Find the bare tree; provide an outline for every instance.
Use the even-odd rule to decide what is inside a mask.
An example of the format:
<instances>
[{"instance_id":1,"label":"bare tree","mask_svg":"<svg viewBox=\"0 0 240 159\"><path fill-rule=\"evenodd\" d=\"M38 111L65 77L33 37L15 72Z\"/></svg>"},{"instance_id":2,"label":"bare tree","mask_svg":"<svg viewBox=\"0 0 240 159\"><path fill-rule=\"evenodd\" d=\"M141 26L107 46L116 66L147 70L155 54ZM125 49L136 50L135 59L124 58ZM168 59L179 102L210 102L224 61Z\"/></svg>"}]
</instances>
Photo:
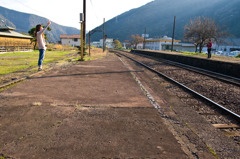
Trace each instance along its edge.
<instances>
[{"instance_id":1,"label":"bare tree","mask_svg":"<svg viewBox=\"0 0 240 159\"><path fill-rule=\"evenodd\" d=\"M184 39L189 40L187 41L192 42L194 43L196 47L196 51L194 52L197 52L197 47L199 47L199 51L201 54L203 46L208 42L206 41L212 39L210 40L216 41L216 42L220 40L228 35L227 32L221 30L220 26L218 25L216 25L215 21L211 20L210 18L202 17L196 17L195 19L191 20L190 20L189 24L186 25L184 29Z\"/></svg>"},{"instance_id":2,"label":"bare tree","mask_svg":"<svg viewBox=\"0 0 240 159\"><path fill-rule=\"evenodd\" d=\"M138 44L144 41L144 38L139 36L139 35L134 36L136 35L131 35L131 42L130 40L132 46L133 44L134 48L135 49L136 49Z\"/></svg>"}]
</instances>

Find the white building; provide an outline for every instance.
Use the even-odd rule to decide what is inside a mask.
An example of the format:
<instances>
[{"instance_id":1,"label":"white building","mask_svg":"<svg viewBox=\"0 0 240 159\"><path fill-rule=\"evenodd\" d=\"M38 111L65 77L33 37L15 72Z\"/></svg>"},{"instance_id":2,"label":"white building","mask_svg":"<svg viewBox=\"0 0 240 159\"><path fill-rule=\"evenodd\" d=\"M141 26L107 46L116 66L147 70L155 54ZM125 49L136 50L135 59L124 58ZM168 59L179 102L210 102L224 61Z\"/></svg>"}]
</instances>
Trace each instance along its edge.
<instances>
[{"instance_id":1,"label":"white building","mask_svg":"<svg viewBox=\"0 0 240 159\"><path fill-rule=\"evenodd\" d=\"M61 43L63 45L69 45L73 47L80 47L81 43L81 36L79 35L74 34L76 35L60 35Z\"/></svg>"},{"instance_id":2,"label":"white building","mask_svg":"<svg viewBox=\"0 0 240 159\"><path fill-rule=\"evenodd\" d=\"M163 38L157 39L146 39L145 42L145 49L156 50L171 50L172 44L172 38L170 37L164 36ZM174 48L172 49L177 50L175 47L176 46L181 44L178 44L182 41L179 40L174 40Z\"/></svg>"},{"instance_id":3,"label":"white building","mask_svg":"<svg viewBox=\"0 0 240 159\"><path fill-rule=\"evenodd\" d=\"M115 41L112 39L107 38L105 42L106 47L109 48L114 48L113 42ZM99 47L103 47L103 39L100 39L100 42Z\"/></svg>"},{"instance_id":4,"label":"white building","mask_svg":"<svg viewBox=\"0 0 240 159\"><path fill-rule=\"evenodd\" d=\"M100 42L96 41L92 42L91 41L91 46L99 48L100 46Z\"/></svg>"}]
</instances>

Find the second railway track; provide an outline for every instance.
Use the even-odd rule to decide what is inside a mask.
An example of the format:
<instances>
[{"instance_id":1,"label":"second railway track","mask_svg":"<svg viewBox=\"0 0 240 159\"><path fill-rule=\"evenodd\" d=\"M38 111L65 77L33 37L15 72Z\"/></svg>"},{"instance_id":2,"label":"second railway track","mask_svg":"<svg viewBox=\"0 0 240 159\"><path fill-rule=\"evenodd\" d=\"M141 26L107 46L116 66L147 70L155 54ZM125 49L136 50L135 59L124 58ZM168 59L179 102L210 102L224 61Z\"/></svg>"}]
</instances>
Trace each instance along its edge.
<instances>
[{"instance_id":1,"label":"second railway track","mask_svg":"<svg viewBox=\"0 0 240 159\"><path fill-rule=\"evenodd\" d=\"M116 53L126 56L131 59L141 63L150 69L161 74L161 76L165 76L165 78L170 78L171 80L192 92L196 95L213 104L217 106L234 117L239 123L240 119L240 111L239 107L240 103L240 87L237 83L236 79L234 83L229 82L230 80L226 79L227 77L223 80L212 76L206 75L201 72L199 74L198 70L193 72L193 68L189 69L184 68L167 64L158 60L129 53L116 51L118 52Z\"/></svg>"},{"instance_id":2,"label":"second railway track","mask_svg":"<svg viewBox=\"0 0 240 159\"><path fill-rule=\"evenodd\" d=\"M112 52L127 60L132 67L140 68L139 67L138 61L153 72L158 72L162 75L150 75L153 77L147 77L145 81L145 75L149 76L148 73L139 73L139 77L140 76L156 95L165 89L173 94L189 107L189 109L194 110L198 114L203 117L206 121L214 127L221 130L221 132L230 139L237 145L240 145L240 112L239 108L240 102L240 87L237 85L230 82L224 80L220 80L213 77L207 76L201 73L193 72L191 70L185 69L181 67L173 66L162 62L153 58L150 59L145 57L139 56L135 54L113 50L110 52ZM182 86L178 86L172 82L168 82L160 77L167 76L164 78L170 78L180 84ZM184 114L184 112L178 112L180 111L184 111L177 108L176 113ZM186 91L185 87L188 87L192 92ZM202 131L201 133L213 133L211 132L206 132ZM197 120L195 119L188 119L191 120ZM134 60L136 62L130 62ZM196 97L196 93L199 94ZM191 115L188 117L192 118ZM188 109L184 109L185 111Z\"/></svg>"}]
</instances>

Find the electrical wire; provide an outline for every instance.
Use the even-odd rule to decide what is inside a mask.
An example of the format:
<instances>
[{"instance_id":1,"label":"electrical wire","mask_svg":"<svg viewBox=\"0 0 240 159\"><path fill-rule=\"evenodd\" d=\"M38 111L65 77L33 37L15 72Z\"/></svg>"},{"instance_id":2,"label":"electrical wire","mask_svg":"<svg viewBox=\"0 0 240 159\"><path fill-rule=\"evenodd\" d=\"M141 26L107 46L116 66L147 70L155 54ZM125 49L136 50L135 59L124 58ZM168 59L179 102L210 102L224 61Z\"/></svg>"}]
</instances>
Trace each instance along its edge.
<instances>
[{"instance_id":1,"label":"electrical wire","mask_svg":"<svg viewBox=\"0 0 240 159\"><path fill-rule=\"evenodd\" d=\"M43 16L46 17L48 16L44 15L46 14L33 8L23 3L19 0L15 0L15 1L24 6L30 9L35 12L39 13Z\"/></svg>"},{"instance_id":2,"label":"electrical wire","mask_svg":"<svg viewBox=\"0 0 240 159\"><path fill-rule=\"evenodd\" d=\"M93 9L93 11L97 19L98 21L99 19L95 11L94 6L92 2L92 0L90 0L91 5Z\"/></svg>"}]
</instances>

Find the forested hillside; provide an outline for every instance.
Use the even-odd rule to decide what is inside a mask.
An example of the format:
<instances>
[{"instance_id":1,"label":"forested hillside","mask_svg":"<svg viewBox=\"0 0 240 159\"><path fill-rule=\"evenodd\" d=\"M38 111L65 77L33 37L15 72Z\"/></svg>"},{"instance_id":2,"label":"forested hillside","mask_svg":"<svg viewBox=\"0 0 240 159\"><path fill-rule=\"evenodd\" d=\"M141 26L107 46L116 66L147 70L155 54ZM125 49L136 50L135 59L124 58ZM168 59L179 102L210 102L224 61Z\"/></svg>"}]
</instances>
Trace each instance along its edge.
<instances>
[{"instance_id":1,"label":"forested hillside","mask_svg":"<svg viewBox=\"0 0 240 159\"><path fill-rule=\"evenodd\" d=\"M165 35L172 36L173 24L174 16L176 16L176 35L175 35L177 39L182 39L183 35L184 27L190 20L197 16L205 16L211 18L216 21L217 24L220 25L231 33L233 37L240 37L240 8L240 1L238 0L177 0L155 0L139 8L133 9L118 16L106 22L105 26L106 30L106 34L110 37L122 41L129 39L132 34L143 34L146 27L147 34L150 34L150 37L156 37ZM91 39L96 40L102 38L102 33L95 33ZM99 27L102 28L102 26Z\"/></svg>"},{"instance_id":2,"label":"forested hillside","mask_svg":"<svg viewBox=\"0 0 240 159\"><path fill-rule=\"evenodd\" d=\"M195 17L199 16L203 16L211 18L216 21L216 23L226 30L230 32L232 37L240 38L240 8L240 0L171 0L155 0L143 6L129 11L117 16L110 20L106 22L105 27L106 35L110 38L121 40L119 41L129 40L132 34L143 34L146 27L147 33L152 37L158 37L166 35L172 37L173 23L174 16L176 16L176 31L175 35L176 39L182 39L183 37L184 27L189 21ZM6 24L17 29L18 33L19 32L27 33L29 29L38 24L42 24L46 23L47 19L40 17L36 15L28 14L19 12L0 7L0 19L7 19ZM48 32L50 41L55 42L59 40L59 34L79 34L79 30L75 28L62 26L55 23L51 24L52 31ZM102 32L97 32L92 36L92 40L98 40L102 38ZM102 29L102 26L100 26L94 29Z\"/></svg>"}]
</instances>

